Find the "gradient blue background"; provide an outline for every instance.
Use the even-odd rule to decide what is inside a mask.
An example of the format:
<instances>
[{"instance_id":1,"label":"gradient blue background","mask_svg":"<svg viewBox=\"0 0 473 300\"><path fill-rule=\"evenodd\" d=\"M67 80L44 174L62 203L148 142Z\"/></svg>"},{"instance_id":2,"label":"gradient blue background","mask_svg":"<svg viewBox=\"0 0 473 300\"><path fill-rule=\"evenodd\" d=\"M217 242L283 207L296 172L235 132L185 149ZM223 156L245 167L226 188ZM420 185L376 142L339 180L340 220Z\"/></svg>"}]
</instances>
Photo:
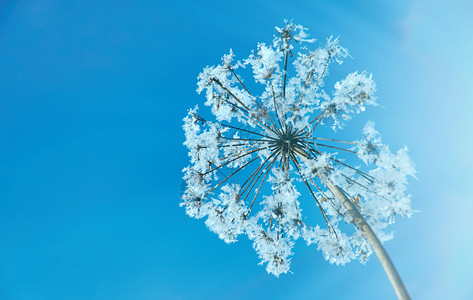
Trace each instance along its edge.
<instances>
[{"instance_id":1,"label":"gradient blue background","mask_svg":"<svg viewBox=\"0 0 473 300\"><path fill-rule=\"evenodd\" d=\"M229 246L207 230L203 222L188 218L178 205L182 168L187 165L187 153L183 145L182 119L189 108L205 100L195 93L196 77L205 65L216 63L231 47L240 59L246 57L259 41L271 42L274 25L281 25L284 18L291 18L310 29L311 36L321 40L331 35L338 36L353 58L331 72L332 78L338 79L355 70L372 72L377 83L380 107L370 109L350 122L347 131L355 140L367 119L374 120L385 141L396 149L407 143L418 170L418 181L412 180L413 208L420 211L410 219L400 219L392 228L396 237L385 245L414 299L473 299L473 133L473 26L471 1L393 1L389 4L376 1L76 1L0 1L0 299L395 299L394 293L376 257L372 256L366 267L354 261L344 267L330 266L313 246L308 248L302 241L296 245L291 273L277 278L265 272L246 237Z\"/></svg>"}]
</instances>

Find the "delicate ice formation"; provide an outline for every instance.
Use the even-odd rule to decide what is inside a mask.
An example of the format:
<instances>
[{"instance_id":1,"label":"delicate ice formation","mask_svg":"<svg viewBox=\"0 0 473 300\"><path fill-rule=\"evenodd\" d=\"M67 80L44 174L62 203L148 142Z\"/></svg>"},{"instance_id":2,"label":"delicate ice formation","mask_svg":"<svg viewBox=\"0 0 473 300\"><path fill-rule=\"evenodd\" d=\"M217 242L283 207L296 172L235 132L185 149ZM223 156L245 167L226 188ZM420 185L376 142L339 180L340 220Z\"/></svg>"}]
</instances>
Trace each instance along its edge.
<instances>
[{"instance_id":1,"label":"delicate ice formation","mask_svg":"<svg viewBox=\"0 0 473 300\"><path fill-rule=\"evenodd\" d=\"M411 216L410 195L406 193L407 176L414 176L415 170L405 147L393 154L383 143L371 120L362 130L362 138L353 142L341 141L313 132L319 126L329 126L334 130L341 129L353 114L364 111L366 106L375 104L375 84L371 75L365 72L349 74L346 78L336 83L331 96L324 91L324 79L328 74L328 66L334 61L340 64L349 53L339 45L338 39L330 38L320 47L311 47L315 40L307 38L306 29L287 21L284 27L276 29L277 33L272 44L259 43L255 51L245 60L235 62L233 52L223 56L222 64L205 68L198 78L198 93L205 92L206 100L205 105L210 107L216 121L205 119L199 115L197 106L184 118L185 144L189 150L190 165L184 169L186 185L181 204L189 216L199 219L206 218L205 225L227 243L235 242L239 235L246 234L254 243L254 247L267 271L277 276L288 271L294 243L300 236L309 244L314 243L330 263L344 264L355 258L365 261L372 251L362 233L356 228L347 231L343 224L352 222L350 215L325 186L324 181L329 180L340 188L355 204L382 241L390 239L392 235L383 231L393 222L396 215ZM302 205L317 205L325 222L319 225L308 224L302 214ZM255 81L261 91L259 95L253 94L236 71L250 66ZM351 166L349 162L337 157L339 153L346 153L363 163L363 167ZM300 52L294 54L296 43Z\"/></svg>"}]
</instances>

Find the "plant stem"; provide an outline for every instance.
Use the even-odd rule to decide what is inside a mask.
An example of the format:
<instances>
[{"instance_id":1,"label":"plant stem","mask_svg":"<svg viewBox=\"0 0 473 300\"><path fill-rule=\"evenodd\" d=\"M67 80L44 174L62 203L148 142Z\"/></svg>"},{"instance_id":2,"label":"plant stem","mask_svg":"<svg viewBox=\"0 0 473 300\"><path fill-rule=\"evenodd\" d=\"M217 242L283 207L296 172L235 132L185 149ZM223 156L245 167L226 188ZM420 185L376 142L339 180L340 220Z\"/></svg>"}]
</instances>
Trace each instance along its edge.
<instances>
[{"instance_id":1,"label":"plant stem","mask_svg":"<svg viewBox=\"0 0 473 300\"><path fill-rule=\"evenodd\" d=\"M397 295L398 299L403 300L409 300L411 299L391 259L372 229L354 204L348 198L341 189L323 176L319 178L324 178L324 182L333 195L341 202L352 217L354 222L365 236L373 248L385 271Z\"/></svg>"}]
</instances>

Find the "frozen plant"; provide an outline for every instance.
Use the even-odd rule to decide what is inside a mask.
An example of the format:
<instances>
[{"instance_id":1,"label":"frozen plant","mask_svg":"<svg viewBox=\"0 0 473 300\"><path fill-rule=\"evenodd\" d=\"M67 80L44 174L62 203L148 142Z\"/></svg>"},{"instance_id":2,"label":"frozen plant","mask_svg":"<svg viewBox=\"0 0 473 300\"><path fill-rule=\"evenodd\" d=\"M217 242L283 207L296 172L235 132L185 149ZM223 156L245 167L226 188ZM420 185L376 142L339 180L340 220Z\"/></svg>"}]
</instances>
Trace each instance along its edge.
<instances>
[{"instance_id":1,"label":"frozen plant","mask_svg":"<svg viewBox=\"0 0 473 300\"><path fill-rule=\"evenodd\" d=\"M365 262L374 250L380 259L399 297L406 300L409 296L381 243L393 237L386 229L398 216L411 216L410 195L406 193L407 177L416 173L405 147L393 153L384 143L370 120L357 141L345 141L329 136L323 126L329 126L334 131L341 129L352 115L364 111L367 106L376 105L374 94L376 87L371 74L354 72L335 84L332 93L325 92L324 78L329 74L329 65L333 62L340 64L348 55L348 51L340 46L338 39L331 38L314 48L315 39L309 39L304 27L286 21L282 28L277 28L272 44L260 43L247 59L236 61L232 51L223 56L221 64L205 68L198 78L198 93L204 93L214 118L207 118L199 114L197 106L190 110L184 119L185 145L189 149L190 165L184 169L186 185L181 204L189 216L199 219L204 218L208 228L227 243L234 243L239 235L247 235L267 271L277 276L289 271L293 245L300 237L310 244L315 244L328 262L343 265L353 259ZM319 208L322 224L311 224L302 214L302 207L312 206ZM245 82L239 71L253 72L255 83Z\"/></svg>"}]
</instances>

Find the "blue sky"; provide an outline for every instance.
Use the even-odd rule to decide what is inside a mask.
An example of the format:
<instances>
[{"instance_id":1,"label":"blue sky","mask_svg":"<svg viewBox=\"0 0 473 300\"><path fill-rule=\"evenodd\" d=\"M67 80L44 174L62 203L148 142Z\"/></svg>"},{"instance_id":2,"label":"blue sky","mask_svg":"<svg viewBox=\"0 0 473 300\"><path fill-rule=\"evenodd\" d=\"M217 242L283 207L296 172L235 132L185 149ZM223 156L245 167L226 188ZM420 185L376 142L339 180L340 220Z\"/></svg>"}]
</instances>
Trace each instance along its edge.
<instances>
[{"instance_id":1,"label":"blue sky","mask_svg":"<svg viewBox=\"0 0 473 300\"><path fill-rule=\"evenodd\" d=\"M5 1L0 5L0 299L389 299L395 299L394 293L375 255L364 267L357 262L341 267L329 265L314 248L297 243L290 274L275 278L264 270L246 238L233 245L227 245L206 229L202 221L190 219L178 205L182 170L187 164L187 154L183 144L182 119L189 108L205 100L195 93L196 77L204 66L216 63L231 47L239 58L245 58L258 42L271 42L274 26L281 25L284 18L291 18L309 28L312 36L320 40L331 35L338 36L353 57L331 73L336 80L355 70L372 72L377 83L379 107L370 109L350 122L348 133L358 134L366 120L374 120L385 141L395 149L407 144L418 171L418 181L410 181L414 209L419 210L411 219L400 219L393 227L396 236L385 245L414 299L472 299L473 199L471 194L473 158L473 40L471 36L473 4L469 1L393 1L389 4L376 1L82 1L66 4L62 1Z\"/></svg>"}]
</instances>

